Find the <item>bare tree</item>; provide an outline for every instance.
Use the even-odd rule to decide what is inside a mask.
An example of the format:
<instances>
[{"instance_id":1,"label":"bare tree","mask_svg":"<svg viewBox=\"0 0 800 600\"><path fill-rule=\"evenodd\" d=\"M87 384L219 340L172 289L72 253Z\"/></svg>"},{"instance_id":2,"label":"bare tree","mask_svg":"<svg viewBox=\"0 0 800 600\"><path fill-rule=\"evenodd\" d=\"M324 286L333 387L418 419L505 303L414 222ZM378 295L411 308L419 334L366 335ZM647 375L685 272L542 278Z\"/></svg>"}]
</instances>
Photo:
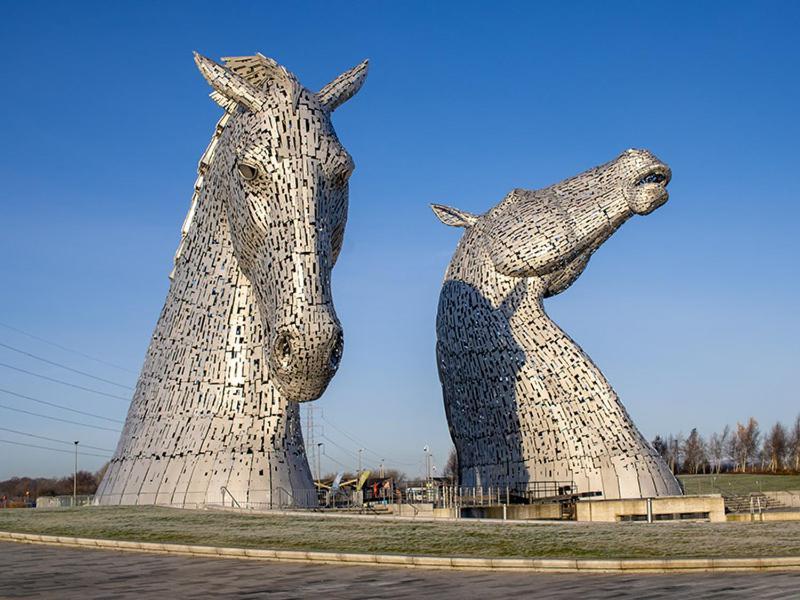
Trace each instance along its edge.
<instances>
[{"instance_id":1,"label":"bare tree","mask_svg":"<svg viewBox=\"0 0 800 600\"><path fill-rule=\"evenodd\" d=\"M760 431L758 423L754 417L749 417L746 429L747 433L746 440L746 462L755 461L758 455L760 446Z\"/></svg>"},{"instance_id":2,"label":"bare tree","mask_svg":"<svg viewBox=\"0 0 800 600\"><path fill-rule=\"evenodd\" d=\"M793 465L794 471L800 473L800 415L798 415L795 420L790 432L789 439L788 459Z\"/></svg>"},{"instance_id":3,"label":"bare tree","mask_svg":"<svg viewBox=\"0 0 800 600\"><path fill-rule=\"evenodd\" d=\"M699 473L700 469L705 466L706 460L706 453L705 444L697 429L693 428L683 444L684 470L695 474Z\"/></svg>"},{"instance_id":4,"label":"bare tree","mask_svg":"<svg viewBox=\"0 0 800 600\"><path fill-rule=\"evenodd\" d=\"M663 438L660 435L656 435L651 444L656 451L664 460L668 462L668 451L667 444Z\"/></svg>"},{"instance_id":5,"label":"bare tree","mask_svg":"<svg viewBox=\"0 0 800 600\"><path fill-rule=\"evenodd\" d=\"M731 432L730 436L727 442L726 449L727 454L730 458L733 464L733 470L738 472L740 461L740 439L739 430L741 425L737 423L736 430Z\"/></svg>"},{"instance_id":6,"label":"bare tree","mask_svg":"<svg viewBox=\"0 0 800 600\"><path fill-rule=\"evenodd\" d=\"M764 440L763 449L763 453L767 468L771 471L775 472L783 470L786 456L789 449L789 441L785 427L778 421L771 429Z\"/></svg>"},{"instance_id":7,"label":"bare tree","mask_svg":"<svg viewBox=\"0 0 800 600\"><path fill-rule=\"evenodd\" d=\"M386 468L384 471L384 477L387 479L391 478L395 483L395 485L405 485L408 480L408 477L406 473L397 469L391 468Z\"/></svg>"},{"instance_id":8,"label":"bare tree","mask_svg":"<svg viewBox=\"0 0 800 600\"><path fill-rule=\"evenodd\" d=\"M721 433L713 433L710 438L708 444L708 451L709 457L712 462L712 469L718 474L720 473L723 460L725 456L730 435L730 428L727 424Z\"/></svg>"},{"instance_id":9,"label":"bare tree","mask_svg":"<svg viewBox=\"0 0 800 600\"><path fill-rule=\"evenodd\" d=\"M747 462L747 428L737 421L736 429L734 436L736 439L735 445L736 453L734 456L734 471L746 472Z\"/></svg>"},{"instance_id":10,"label":"bare tree","mask_svg":"<svg viewBox=\"0 0 800 600\"><path fill-rule=\"evenodd\" d=\"M678 474L682 467L683 441L683 435L679 433L676 435L669 434L666 441L666 454L664 457L673 473Z\"/></svg>"},{"instance_id":11,"label":"bare tree","mask_svg":"<svg viewBox=\"0 0 800 600\"><path fill-rule=\"evenodd\" d=\"M735 441L732 445L734 460L736 464L736 470L743 473L747 472L747 466L753 463L758 458L759 448L759 439L761 436L761 432L758 427L758 422L751 416L747 421L747 425L736 423L736 432L734 435Z\"/></svg>"},{"instance_id":12,"label":"bare tree","mask_svg":"<svg viewBox=\"0 0 800 600\"><path fill-rule=\"evenodd\" d=\"M734 459L736 463L736 469L746 473L748 465L754 462L758 458L760 431L757 421L751 416L745 426L738 422L735 437L736 438Z\"/></svg>"},{"instance_id":13,"label":"bare tree","mask_svg":"<svg viewBox=\"0 0 800 600\"><path fill-rule=\"evenodd\" d=\"M458 457L455 447L451 447L443 473L444 477L448 478L453 484L457 485L459 480Z\"/></svg>"}]
</instances>

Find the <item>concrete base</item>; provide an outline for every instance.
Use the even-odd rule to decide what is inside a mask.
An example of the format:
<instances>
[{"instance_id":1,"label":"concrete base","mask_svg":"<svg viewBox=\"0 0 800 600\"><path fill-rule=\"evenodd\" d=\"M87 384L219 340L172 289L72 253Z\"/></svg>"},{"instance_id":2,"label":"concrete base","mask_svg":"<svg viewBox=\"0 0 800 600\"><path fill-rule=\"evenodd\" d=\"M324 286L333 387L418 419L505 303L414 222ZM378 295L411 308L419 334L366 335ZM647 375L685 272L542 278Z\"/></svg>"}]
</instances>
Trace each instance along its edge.
<instances>
[{"instance_id":1,"label":"concrete base","mask_svg":"<svg viewBox=\"0 0 800 600\"><path fill-rule=\"evenodd\" d=\"M462 507L461 512L461 518L499 519L518 520L538 520L561 519L561 506L557 503L548 503L546 504L511 504L507 506L504 516L504 506L490 506Z\"/></svg>"},{"instance_id":2,"label":"concrete base","mask_svg":"<svg viewBox=\"0 0 800 600\"><path fill-rule=\"evenodd\" d=\"M457 508L435 508L429 503L418 503L416 504L403 504L389 505L389 512L395 516L410 517L420 517L440 519L454 519L458 517L468 519L527 520L539 520L562 519L561 508L559 503L537 504L512 504L507 506L504 514L504 505L465 507L460 507L460 516Z\"/></svg>"},{"instance_id":3,"label":"concrete base","mask_svg":"<svg viewBox=\"0 0 800 600\"><path fill-rule=\"evenodd\" d=\"M700 496L668 496L639 499L590 499L582 500L577 503L577 520L587 522L650 521L681 520L706 520L716 522L726 521L723 499L721 495L702 495Z\"/></svg>"},{"instance_id":4,"label":"concrete base","mask_svg":"<svg viewBox=\"0 0 800 600\"><path fill-rule=\"evenodd\" d=\"M777 510L775 511L766 511L752 514L748 513L734 513L726 515L726 520L730 522L763 522L786 521L800 521L800 511L785 511Z\"/></svg>"},{"instance_id":5,"label":"concrete base","mask_svg":"<svg viewBox=\"0 0 800 600\"><path fill-rule=\"evenodd\" d=\"M763 492L763 495L772 500L788 508L800 508L800 491L796 490L792 491L781 491Z\"/></svg>"},{"instance_id":6,"label":"concrete base","mask_svg":"<svg viewBox=\"0 0 800 600\"><path fill-rule=\"evenodd\" d=\"M389 512L395 516L410 517L444 517L450 515L438 514L440 515L435 514L435 510L444 510L442 509L434 509L433 504L431 503L407 503L405 504L398 504L388 505Z\"/></svg>"}]
</instances>

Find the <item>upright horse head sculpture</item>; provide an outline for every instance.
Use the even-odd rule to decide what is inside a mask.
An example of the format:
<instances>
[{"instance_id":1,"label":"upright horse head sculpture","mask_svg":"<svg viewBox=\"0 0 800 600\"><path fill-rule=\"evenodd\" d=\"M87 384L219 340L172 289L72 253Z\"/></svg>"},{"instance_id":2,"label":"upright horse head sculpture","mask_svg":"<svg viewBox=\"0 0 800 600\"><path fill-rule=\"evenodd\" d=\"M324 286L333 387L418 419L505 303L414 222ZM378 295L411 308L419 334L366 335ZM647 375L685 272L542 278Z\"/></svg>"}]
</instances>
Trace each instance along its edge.
<instances>
[{"instance_id":1,"label":"upright horse head sculpture","mask_svg":"<svg viewBox=\"0 0 800 600\"><path fill-rule=\"evenodd\" d=\"M316 496L303 445L297 402L318 399L337 370L343 349L343 336L331 295L331 272L341 248L347 215L348 181L355 164L338 139L330 122L333 111L360 89L367 75L367 61L342 74L317 93L306 90L288 70L263 55L227 58L224 66L196 54L196 65L213 89L212 98L226 111L199 166L199 175L176 258L169 293L152 339L119 445L97 494L99 503L197 505L227 501L252 505L314 505Z\"/></svg>"},{"instance_id":2,"label":"upright horse head sculpture","mask_svg":"<svg viewBox=\"0 0 800 600\"><path fill-rule=\"evenodd\" d=\"M514 492L526 493L534 482L573 482L580 492L599 492L607 498L681 494L680 486L665 464L638 431L611 387L589 357L544 313L543 299L564 291L577 279L598 247L632 215L647 215L667 201L671 170L646 150L628 150L612 161L550 187L535 191L515 190L482 217L437 204L432 209L445 224L467 228L445 275L437 319L437 358L450 430L458 453L461 486L509 486Z\"/></svg>"},{"instance_id":3,"label":"upright horse head sculpture","mask_svg":"<svg viewBox=\"0 0 800 600\"><path fill-rule=\"evenodd\" d=\"M224 107L237 111L221 143L228 142L218 156L226 200L225 204L235 256L242 271L253 286L259 306L273 380L286 398L301 401L318 399L337 369L344 340L331 295L331 271L342 245L348 202L348 180L354 168L353 160L340 143L329 119L334 109L356 92L366 77L366 62L340 77L316 95L301 86L291 73L264 56L252 67L262 72L254 82L199 55L194 55L199 69L214 90L214 98Z\"/></svg>"}]
</instances>

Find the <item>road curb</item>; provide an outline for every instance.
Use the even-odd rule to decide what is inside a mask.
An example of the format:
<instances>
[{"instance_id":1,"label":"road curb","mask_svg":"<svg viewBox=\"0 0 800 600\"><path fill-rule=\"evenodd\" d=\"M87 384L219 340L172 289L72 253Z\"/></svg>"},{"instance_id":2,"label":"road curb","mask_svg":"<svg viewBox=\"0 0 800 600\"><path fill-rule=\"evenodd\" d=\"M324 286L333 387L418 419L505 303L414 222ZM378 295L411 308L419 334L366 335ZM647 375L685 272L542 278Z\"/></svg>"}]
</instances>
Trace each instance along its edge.
<instances>
[{"instance_id":1,"label":"road curb","mask_svg":"<svg viewBox=\"0 0 800 600\"><path fill-rule=\"evenodd\" d=\"M323 564L336 564L458 570L487 570L548 573L674 573L684 572L777 571L800 570L800 557L659 559L560 559L443 557L415 555L351 553L258 549L125 541L30 534L0 531L0 541L157 554Z\"/></svg>"}]
</instances>

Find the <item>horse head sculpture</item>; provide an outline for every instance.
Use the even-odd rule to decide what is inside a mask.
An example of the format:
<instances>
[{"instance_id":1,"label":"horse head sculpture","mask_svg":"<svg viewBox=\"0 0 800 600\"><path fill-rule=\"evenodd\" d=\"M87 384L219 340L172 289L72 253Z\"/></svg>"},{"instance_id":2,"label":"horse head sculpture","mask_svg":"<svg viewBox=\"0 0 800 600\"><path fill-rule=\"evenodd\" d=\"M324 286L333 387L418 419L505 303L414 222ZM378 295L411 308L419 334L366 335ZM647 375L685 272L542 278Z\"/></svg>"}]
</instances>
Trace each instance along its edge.
<instances>
[{"instance_id":1,"label":"horse head sculpture","mask_svg":"<svg viewBox=\"0 0 800 600\"><path fill-rule=\"evenodd\" d=\"M437 320L437 357L449 427L458 453L462 486L508 486L524 496L532 483L556 480L610 498L681 494L679 485L659 456L640 434L607 381L591 360L545 313L542 299L563 292L577 279L598 247L631 216L649 214L667 201L671 170L647 150L627 150L614 160L549 187L533 191L516 189L481 217L443 205L433 205L434 212L443 223L467 229L448 268L440 298Z\"/></svg>"},{"instance_id":2,"label":"horse head sculpture","mask_svg":"<svg viewBox=\"0 0 800 600\"><path fill-rule=\"evenodd\" d=\"M224 65L195 54L196 65L213 90L211 96L225 111L200 162L194 191L174 263L169 291L151 341L117 449L95 497L100 504L159 504L197 506L224 501L259 507L316 506L318 501L304 446L298 403L319 398L335 373L343 351L343 335L331 295L331 272L342 245L348 206L348 180L355 165L337 138L330 120L333 112L360 89L368 72L366 61L339 76L316 93L307 90L287 69L261 54L223 59Z\"/></svg>"},{"instance_id":3,"label":"horse head sculpture","mask_svg":"<svg viewBox=\"0 0 800 600\"><path fill-rule=\"evenodd\" d=\"M594 250L630 216L649 214L668 200L667 185L671 178L671 169L646 150L629 149L614 160L547 188L531 191L517 189L484 216L478 216L446 206L433 205L434 213L447 225L472 228L483 233L483 242L498 273L512 277L542 277L559 272L579 257L583 257L589 249Z\"/></svg>"},{"instance_id":4,"label":"horse head sculpture","mask_svg":"<svg viewBox=\"0 0 800 600\"><path fill-rule=\"evenodd\" d=\"M221 172L228 175L222 183L226 188L228 221L235 254L241 269L253 286L260 309L269 361L276 385L289 400L302 401L318 399L336 371L343 351L342 329L335 311L331 291L331 272L342 245L348 205L348 180L354 168L354 161L340 143L331 124L331 113L359 90L367 75L366 61L336 78L316 94L304 88L290 72L267 57L247 57L259 76L246 78L196 53L196 65L214 90L212 98L234 115L220 144L229 150L219 155Z\"/></svg>"}]
</instances>

